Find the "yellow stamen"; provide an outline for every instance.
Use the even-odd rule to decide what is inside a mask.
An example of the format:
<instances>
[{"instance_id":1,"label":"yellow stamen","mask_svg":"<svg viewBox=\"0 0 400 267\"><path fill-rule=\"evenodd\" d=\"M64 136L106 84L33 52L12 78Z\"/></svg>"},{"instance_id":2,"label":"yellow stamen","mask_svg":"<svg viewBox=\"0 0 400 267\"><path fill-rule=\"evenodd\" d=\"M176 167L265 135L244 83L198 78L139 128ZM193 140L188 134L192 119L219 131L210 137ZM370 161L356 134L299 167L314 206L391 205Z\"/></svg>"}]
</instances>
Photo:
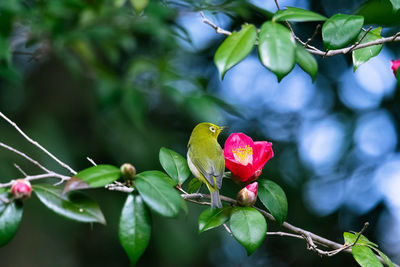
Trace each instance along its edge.
<instances>
[{"instance_id":1,"label":"yellow stamen","mask_svg":"<svg viewBox=\"0 0 400 267\"><path fill-rule=\"evenodd\" d=\"M247 145L244 147L239 146L238 148L234 149L232 149L232 151L234 155L235 160L239 162L244 165L246 165L253 162L253 148Z\"/></svg>"}]
</instances>

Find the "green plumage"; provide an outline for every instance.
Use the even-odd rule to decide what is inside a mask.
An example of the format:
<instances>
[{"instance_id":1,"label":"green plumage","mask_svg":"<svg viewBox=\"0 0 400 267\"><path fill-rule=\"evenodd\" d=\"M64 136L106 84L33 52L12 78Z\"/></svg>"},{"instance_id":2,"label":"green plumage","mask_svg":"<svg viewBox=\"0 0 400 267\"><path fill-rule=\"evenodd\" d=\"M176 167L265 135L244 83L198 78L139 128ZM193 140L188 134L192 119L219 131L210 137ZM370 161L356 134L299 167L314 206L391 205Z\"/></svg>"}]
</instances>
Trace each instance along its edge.
<instances>
[{"instance_id":1,"label":"green plumage","mask_svg":"<svg viewBox=\"0 0 400 267\"><path fill-rule=\"evenodd\" d=\"M188 145L188 152L187 157L189 166L194 176L196 177L206 185L211 195L211 204L212 208L218 207L222 207L219 197L219 190L222 184L222 180L225 168L225 161L222 149L217 140L219 134L222 128L210 123L200 123L193 129Z\"/></svg>"}]
</instances>

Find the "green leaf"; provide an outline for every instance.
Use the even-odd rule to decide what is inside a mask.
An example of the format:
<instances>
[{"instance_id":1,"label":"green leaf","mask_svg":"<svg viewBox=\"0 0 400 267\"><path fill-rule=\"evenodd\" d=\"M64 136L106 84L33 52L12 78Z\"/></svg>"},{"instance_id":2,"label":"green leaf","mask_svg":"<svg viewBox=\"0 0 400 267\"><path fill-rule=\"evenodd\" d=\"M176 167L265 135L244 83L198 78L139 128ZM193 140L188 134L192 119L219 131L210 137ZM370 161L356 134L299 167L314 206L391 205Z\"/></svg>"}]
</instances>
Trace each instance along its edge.
<instances>
[{"instance_id":1,"label":"green leaf","mask_svg":"<svg viewBox=\"0 0 400 267\"><path fill-rule=\"evenodd\" d=\"M297 22L316 21L324 21L327 19L326 17L311 11L298 8L294 7L287 7L287 9L277 11L272 20L275 21L285 21L285 20Z\"/></svg>"},{"instance_id":2,"label":"green leaf","mask_svg":"<svg viewBox=\"0 0 400 267\"><path fill-rule=\"evenodd\" d=\"M260 60L262 64L274 73L277 77L279 81L290 72L293 68L295 64L295 45L290 32L287 28L276 22L266 21L262 26L259 35L259 40L258 51Z\"/></svg>"},{"instance_id":3,"label":"green leaf","mask_svg":"<svg viewBox=\"0 0 400 267\"><path fill-rule=\"evenodd\" d=\"M380 52L382 48L382 45L373 45L375 46L371 46L355 50L353 50L352 54L352 58L354 67L353 69L354 71L362 64L366 62L371 58L377 56ZM378 27L368 32L360 43L360 44L373 41L382 38L381 35L382 27ZM363 37L365 33L361 31L357 39L358 40L359 40Z\"/></svg>"},{"instance_id":4,"label":"green leaf","mask_svg":"<svg viewBox=\"0 0 400 267\"><path fill-rule=\"evenodd\" d=\"M94 200L83 194L79 192L73 192L66 194L62 194L62 189L46 184L38 184L33 186L33 190L41 202L51 210L56 213L67 218L77 221L82 222L89 222L87 223L95 222L103 224L106 224L105 218L100 209L98 205Z\"/></svg>"},{"instance_id":5,"label":"green leaf","mask_svg":"<svg viewBox=\"0 0 400 267\"><path fill-rule=\"evenodd\" d=\"M122 246L129 257L131 264L135 264L147 247L150 240L151 234L151 218L150 213L141 196L137 195L129 194L124 205L122 209L121 215L119 223L119 239Z\"/></svg>"},{"instance_id":6,"label":"green leaf","mask_svg":"<svg viewBox=\"0 0 400 267\"><path fill-rule=\"evenodd\" d=\"M391 3L393 7L393 9L396 13L400 8L400 0L390 0Z\"/></svg>"},{"instance_id":7,"label":"green leaf","mask_svg":"<svg viewBox=\"0 0 400 267\"><path fill-rule=\"evenodd\" d=\"M258 180L259 185L258 192L258 196L261 201L264 205L271 213L279 224L282 224L285 220L287 216L288 209L288 205L286 196L284 192L281 187L272 181L263 179Z\"/></svg>"},{"instance_id":8,"label":"green leaf","mask_svg":"<svg viewBox=\"0 0 400 267\"><path fill-rule=\"evenodd\" d=\"M93 166L81 171L74 176L76 177L87 183L91 188L102 187L106 185L111 183L116 180L121 176L120 169L117 167L110 165L96 165L98 166Z\"/></svg>"},{"instance_id":9,"label":"green leaf","mask_svg":"<svg viewBox=\"0 0 400 267\"><path fill-rule=\"evenodd\" d=\"M160 150L159 155L159 159L162 166L169 176L173 178L179 185L183 184L190 175L191 173L187 163L187 161L184 157L172 150L162 147Z\"/></svg>"},{"instance_id":10,"label":"green leaf","mask_svg":"<svg viewBox=\"0 0 400 267\"><path fill-rule=\"evenodd\" d=\"M135 10L137 14L141 12L145 9L148 4L149 0L130 0L131 4Z\"/></svg>"},{"instance_id":11,"label":"green leaf","mask_svg":"<svg viewBox=\"0 0 400 267\"><path fill-rule=\"evenodd\" d=\"M229 220L230 214L232 209L230 206L228 207L213 209L209 208L205 210L200 214L199 219L199 233L215 228L223 224Z\"/></svg>"},{"instance_id":12,"label":"green leaf","mask_svg":"<svg viewBox=\"0 0 400 267\"><path fill-rule=\"evenodd\" d=\"M345 244L350 245L354 243L357 237L358 233L356 233L344 232L343 237L344 235ZM378 245L368 240L368 238L363 235L360 235L359 239L357 240L357 244L363 245L367 245L371 246L378 247Z\"/></svg>"},{"instance_id":13,"label":"green leaf","mask_svg":"<svg viewBox=\"0 0 400 267\"><path fill-rule=\"evenodd\" d=\"M394 263L391 260L388 256L376 248L374 247L369 247L372 249L376 251L383 260L387 266L391 267L395 267Z\"/></svg>"},{"instance_id":14,"label":"green leaf","mask_svg":"<svg viewBox=\"0 0 400 267\"><path fill-rule=\"evenodd\" d=\"M245 58L252 50L256 40L257 32L255 26L251 24L245 24L239 32L234 32L224 40L217 50L214 57L214 61L221 75L221 79L223 79L226 72Z\"/></svg>"},{"instance_id":15,"label":"green leaf","mask_svg":"<svg viewBox=\"0 0 400 267\"><path fill-rule=\"evenodd\" d=\"M15 235L18 229L20 222L22 218L23 210L22 204L23 203L11 200L9 203L5 203L0 199L0 247L8 243ZM1 194L2 198L6 199L8 194Z\"/></svg>"},{"instance_id":16,"label":"green leaf","mask_svg":"<svg viewBox=\"0 0 400 267\"><path fill-rule=\"evenodd\" d=\"M318 65L316 60L313 55L310 54L302 45L298 44L296 46L296 59L297 63L304 71L310 75L313 81L315 81L316 76L318 69Z\"/></svg>"},{"instance_id":17,"label":"green leaf","mask_svg":"<svg viewBox=\"0 0 400 267\"><path fill-rule=\"evenodd\" d=\"M322 28L322 35L325 48L330 50L335 49L343 48L354 40L358 35L362 27L365 19L361 16L341 14L335 14L325 22Z\"/></svg>"},{"instance_id":18,"label":"green leaf","mask_svg":"<svg viewBox=\"0 0 400 267\"><path fill-rule=\"evenodd\" d=\"M167 217L173 217L177 216L182 205L182 199L178 192L164 179L157 175L153 175L156 173L153 171L148 171L140 173L136 176L135 181L136 187L143 199L150 208L161 215Z\"/></svg>"},{"instance_id":19,"label":"green leaf","mask_svg":"<svg viewBox=\"0 0 400 267\"><path fill-rule=\"evenodd\" d=\"M253 253L262 243L265 238L267 229L267 224L262 214L255 209L250 207L235 207L232 211L230 219L230 225L232 233L235 238L246 250L249 255Z\"/></svg>"},{"instance_id":20,"label":"green leaf","mask_svg":"<svg viewBox=\"0 0 400 267\"><path fill-rule=\"evenodd\" d=\"M399 67L396 72L396 77L398 86L400 86L400 72Z\"/></svg>"},{"instance_id":21,"label":"green leaf","mask_svg":"<svg viewBox=\"0 0 400 267\"><path fill-rule=\"evenodd\" d=\"M163 172L159 171L158 171L152 170L154 171L148 171L142 172L143 175L143 173L147 176L156 177L157 179L161 179L168 183L171 187L175 187L177 184L177 182L169 176Z\"/></svg>"},{"instance_id":22,"label":"green leaf","mask_svg":"<svg viewBox=\"0 0 400 267\"><path fill-rule=\"evenodd\" d=\"M370 248L362 245L356 245L352 247L352 253L354 258L360 266L365 267L378 267L383 266L376 256Z\"/></svg>"},{"instance_id":23,"label":"green leaf","mask_svg":"<svg viewBox=\"0 0 400 267\"><path fill-rule=\"evenodd\" d=\"M188 191L189 194L194 193L198 191L202 185L203 184L200 180L196 178L192 178L192 179L189 183L187 191Z\"/></svg>"},{"instance_id":24,"label":"green leaf","mask_svg":"<svg viewBox=\"0 0 400 267\"><path fill-rule=\"evenodd\" d=\"M393 12L393 6L389 0L369 0L364 3L356 14L364 16L364 24L374 24L382 26L392 26L400 24L400 12Z\"/></svg>"}]
</instances>

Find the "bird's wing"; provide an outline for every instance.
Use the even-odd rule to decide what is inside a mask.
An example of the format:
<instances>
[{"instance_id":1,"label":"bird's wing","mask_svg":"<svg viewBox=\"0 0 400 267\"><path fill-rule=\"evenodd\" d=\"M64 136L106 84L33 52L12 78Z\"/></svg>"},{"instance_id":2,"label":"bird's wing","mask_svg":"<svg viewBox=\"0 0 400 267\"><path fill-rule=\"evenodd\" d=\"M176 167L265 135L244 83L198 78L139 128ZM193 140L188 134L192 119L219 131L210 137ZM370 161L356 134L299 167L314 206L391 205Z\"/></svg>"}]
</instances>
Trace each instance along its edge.
<instances>
[{"instance_id":1,"label":"bird's wing","mask_svg":"<svg viewBox=\"0 0 400 267\"><path fill-rule=\"evenodd\" d=\"M220 151L221 155L216 158L218 159L214 160L213 160L207 157L202 159L199 157L194 154L196 153L191 153L191 150L189 150L189 156L193 164L212 186L214 187L215 185L214 180L214 176L217 186L217 188L220 188L222 184L222 179L225 167L225 162L222 150Z\"/></svg>"}]
</instances>

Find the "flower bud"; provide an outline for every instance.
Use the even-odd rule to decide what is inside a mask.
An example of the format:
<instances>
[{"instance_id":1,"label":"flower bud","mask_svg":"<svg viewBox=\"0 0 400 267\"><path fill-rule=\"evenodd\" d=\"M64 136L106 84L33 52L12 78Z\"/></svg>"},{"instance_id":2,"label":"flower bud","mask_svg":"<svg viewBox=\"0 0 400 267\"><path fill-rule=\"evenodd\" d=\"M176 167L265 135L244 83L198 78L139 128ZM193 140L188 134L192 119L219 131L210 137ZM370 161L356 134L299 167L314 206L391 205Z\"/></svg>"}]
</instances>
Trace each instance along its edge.
<instances>
[{"instance_id":1,"label":"flower bud","mask_svg":"<svg viewBox=\"0 0 400 267\"><path fill-rule=\"evenodd\" d=\"M14 199L26 199L30 197L32 191L32 187L30 182L28 180L22 179L17 179L13 184L11 188L11 193Z\"/></svg>"},{"instance_id":2,"label":"flower bud","mask_svg":"<svg viewBox=\"0 0 400 267\"><path fill-rule=\"evenodd\" d=\"M255 204L257 197L258 184L259 183L255 182L248 185L241 190L239 192L237 196L237 201L240 206L251 206Z\"/></svg>"},{"instance_id":3,"label":"flower bud","mask_svg":"<svg viewBox=\"0 0 400 267\"><path fill-rule=\"evenodd\" d=\"M391 60L392 67L391 65L391 67L394 75L396 76L397 72L398 67L399 69L400 63L400 59L398 60Z\"/></svg>"},{"instance_id":4,"label":"flower bud","mask_svg":"<svg viewBox=\"0 0 400 267\"><path fill-rule=\"evenodd\" d=\"M136 171L135 167L131 164L127 163L124 163L120 168L122 176L126 181L130 181L134 179L136 175Z\"/></svg>"}]
</instances>

